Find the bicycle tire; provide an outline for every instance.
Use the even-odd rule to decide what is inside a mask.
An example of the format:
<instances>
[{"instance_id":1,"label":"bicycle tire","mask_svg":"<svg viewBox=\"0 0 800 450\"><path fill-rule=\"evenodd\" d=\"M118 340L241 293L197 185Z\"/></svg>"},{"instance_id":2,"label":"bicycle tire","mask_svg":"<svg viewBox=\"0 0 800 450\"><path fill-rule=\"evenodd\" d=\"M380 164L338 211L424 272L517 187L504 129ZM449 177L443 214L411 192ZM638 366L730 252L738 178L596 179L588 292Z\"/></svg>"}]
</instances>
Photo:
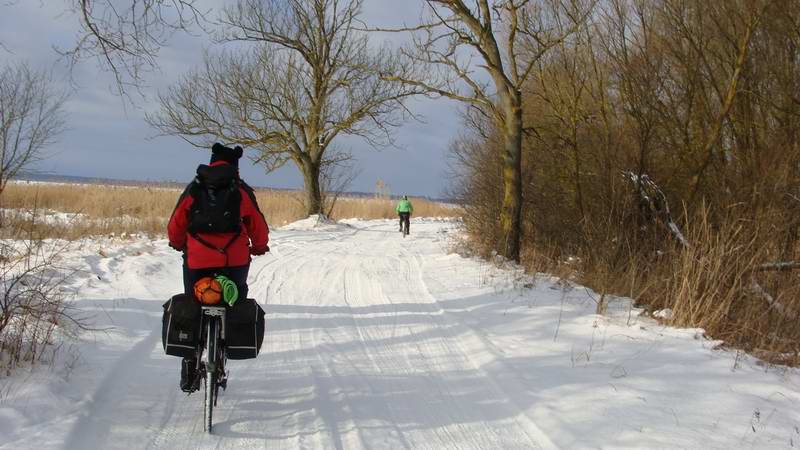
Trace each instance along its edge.
<instances>
[{"instance_id":1,"label":"bicycle tire","mask_svg":"<svg viewBox=\"0 0 800 450\"><path fill-rule=\"evenodd\" d=\"M217 345L217 351L215 377L214 381L215 381L213 393L213 406L216 407L219 395L220 387L222 382L225 378L226 355L225 354L224 345L219 344L221 345Z\"/></svg>"},{"instance_id":2,"label":"bicycle tire","mask_svg":"<svg viewBox=\"0 0 800 450\"><path fill-rule=\"evenodd\" d=\"M210 434L213 428L213 409L216 403L217 377L217 370L216 365L218 336L217 321L214 317L207 320L206 339L206 355L207 361L205 365L204 390L204 431Z\"/></svg>"},{"instance_id":3,"label":"bicycle tire","mask_svg":"<svg viewBox=\"0 0 800 450\"><path fill-rule=\"evenodd\" d=\"M213 377L213 373L207 372L206 376L204 379L205 394L204 405L204 429L208 434L212 433L213 421L213 400L212 398L213 388L209 388L209 385L213 382L209 379Z\"/></svg>"}]
</instances>

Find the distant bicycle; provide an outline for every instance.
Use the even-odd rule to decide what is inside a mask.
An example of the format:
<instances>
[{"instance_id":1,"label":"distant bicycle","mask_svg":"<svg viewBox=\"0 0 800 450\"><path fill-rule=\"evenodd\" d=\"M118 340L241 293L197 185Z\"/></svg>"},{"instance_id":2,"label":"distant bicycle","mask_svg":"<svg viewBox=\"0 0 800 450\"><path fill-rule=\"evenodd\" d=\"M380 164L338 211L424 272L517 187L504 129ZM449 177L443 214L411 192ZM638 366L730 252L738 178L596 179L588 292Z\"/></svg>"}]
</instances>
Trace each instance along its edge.
<instances>
[{"instance_id":1,"label":"distant bicycle","mask_svg":"<svg viewBox=\"0 0 800 450\"><path fill-rule=\"evenodd\" d=\"M413 212L413 206L405 194L398 203L396 207L396 212L399 216L400 222L400 230L404 237L409 234L410 222L410 217Z\"/></svg>"}]
</instances>

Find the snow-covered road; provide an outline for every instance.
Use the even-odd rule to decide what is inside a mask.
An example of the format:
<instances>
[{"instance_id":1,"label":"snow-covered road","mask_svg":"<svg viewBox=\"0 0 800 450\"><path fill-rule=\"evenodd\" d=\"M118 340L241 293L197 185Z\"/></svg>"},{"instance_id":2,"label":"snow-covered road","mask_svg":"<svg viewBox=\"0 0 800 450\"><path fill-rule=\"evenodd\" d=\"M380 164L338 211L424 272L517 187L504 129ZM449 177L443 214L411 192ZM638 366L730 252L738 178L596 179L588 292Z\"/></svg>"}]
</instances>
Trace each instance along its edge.
<instances>
[{"instance_id":1,"label":"snow-covered road","mask_svg":"<svg viewBox=\"0 0 800 450\"><path fill-rule=\"evenodd\" d=\"M307 221L272 232L272 254L253 260L249 292L267 311L267 336L258 360L231 361L229 387L219 401L214 436L202 433L202 395L185 395L178 390L179 360L163 354L160 341L161 304L180 288L180 258L161 241L136 240L124 245L97 241L78 252L88 271L75 285L81 289L75 306L93 315L93 325L108 329L86 335L72 348L65 348L54 369L0 380L0 449L215 448L425 448L540 449L561 448L783 448L800 445L800 378L796 372L764 368L733 353L710 350L716 343L702 338L697 330L670 330L640 316L623 300L614 301L607 316L597 316L591 291L544 278L533 280L494 266L448 253L454 223L429 220L412 222L412 235L403 240L394 221L353 221L312 228Z\"/></svg>"}]
</instances>

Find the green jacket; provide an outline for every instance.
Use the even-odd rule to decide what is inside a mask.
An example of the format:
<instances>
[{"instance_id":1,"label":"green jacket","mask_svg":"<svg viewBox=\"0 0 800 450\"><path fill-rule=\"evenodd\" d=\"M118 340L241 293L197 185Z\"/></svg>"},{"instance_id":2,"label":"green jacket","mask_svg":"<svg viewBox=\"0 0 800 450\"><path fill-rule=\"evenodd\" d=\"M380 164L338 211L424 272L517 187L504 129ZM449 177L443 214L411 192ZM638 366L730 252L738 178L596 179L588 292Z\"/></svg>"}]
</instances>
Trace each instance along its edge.
<instances>
[{"instance_id":1,"label":"green jacket","mask_svg":"<svg viewBox=\"0 0 800 450\"><path fill-rule=\"evenodd\" d=\"M408 200L400 200L397 205L396 210L397 213L413 213L413 207L410 201Z\"/></svg>"}]
</instances>

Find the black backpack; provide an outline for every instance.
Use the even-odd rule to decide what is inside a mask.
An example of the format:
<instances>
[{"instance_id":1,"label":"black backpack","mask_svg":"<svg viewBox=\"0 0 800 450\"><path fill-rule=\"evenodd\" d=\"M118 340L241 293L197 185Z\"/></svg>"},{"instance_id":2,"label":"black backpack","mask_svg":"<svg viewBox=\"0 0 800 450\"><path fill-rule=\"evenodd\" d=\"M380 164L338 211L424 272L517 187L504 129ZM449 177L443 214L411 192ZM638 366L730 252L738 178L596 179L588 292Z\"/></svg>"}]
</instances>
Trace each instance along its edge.
<instances>
[{"instance_id":1,"label":"black backpack","mask_svg":"<svg viewBox=\"0 0 800 450\"><path fill-rule=\"evenodd\" d=\"M240 234L241 226L240 206L241 202L240 183L237 176L237 169L230 165L211 166L200 165L197 170L197 175L187 191L193 200L189 216L188 232L197 240L204 245L223 253ZM234 233L231 239L224 247L220 248L209 243L200 237L197 233Z\"/></svg>"}]
</instances>

